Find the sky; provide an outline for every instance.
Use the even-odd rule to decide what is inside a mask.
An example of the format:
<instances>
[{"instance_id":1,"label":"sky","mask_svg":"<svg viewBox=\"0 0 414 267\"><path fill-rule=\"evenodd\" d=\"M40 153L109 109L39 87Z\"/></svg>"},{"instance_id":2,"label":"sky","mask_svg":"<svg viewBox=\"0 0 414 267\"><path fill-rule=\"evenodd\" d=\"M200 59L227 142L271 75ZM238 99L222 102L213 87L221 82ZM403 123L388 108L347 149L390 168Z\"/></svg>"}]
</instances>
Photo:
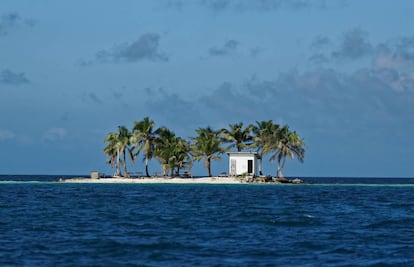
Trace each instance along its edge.
<instances>
[{"instance_id":1,"label":"sky","mask_svg":"<svg viewBox=\"0 0 414 267\"><path fill-rule=\"evenodd\" d=\"M184 139L194 135L197 128L210 126L219 129L235 123L253 124L257 121L271 120L281 125L286 124L303 138L306 144L305 163L289 160L283 174L290 176L414 177L414 167L411 150L414 146L414 21L414 1L408 0L324 0L139 0L110 1L106 0L37 0L0 0L0 174L87 174L92 170L113 173L103 152L105 136L120 125L132 128L134 122L149 116L158 126L166 126ZM221 161L211 163L214 175L228 170L228 156L223 154ZM264 173L276 175L276 163L264 159ZM193 174L206 175L202 162L193 166ZM153 159L149 172L160 172L161 166ZM135 171L145 171L140 158L131 169Z\"/></svg>"}]
</instances>

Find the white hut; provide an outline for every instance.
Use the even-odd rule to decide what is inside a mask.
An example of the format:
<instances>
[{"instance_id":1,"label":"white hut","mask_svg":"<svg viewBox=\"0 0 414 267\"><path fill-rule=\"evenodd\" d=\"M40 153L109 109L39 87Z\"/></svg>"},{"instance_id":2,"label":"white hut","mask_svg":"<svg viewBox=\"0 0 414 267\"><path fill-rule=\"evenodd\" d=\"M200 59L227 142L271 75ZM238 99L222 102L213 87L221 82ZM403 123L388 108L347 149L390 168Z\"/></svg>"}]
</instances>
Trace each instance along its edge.
<instances>
[{"instance_id":1,"label":"white hut","mask_svg":"<svg viewBox=\"0 0 414 267\"><path fill-rule=\"evenodd\" d=\"M242 175L245 174L249 175L256 176L257 172L257 152L228 152L229 158L229 175L232 176Z\"/></svg>"}]
</instances>

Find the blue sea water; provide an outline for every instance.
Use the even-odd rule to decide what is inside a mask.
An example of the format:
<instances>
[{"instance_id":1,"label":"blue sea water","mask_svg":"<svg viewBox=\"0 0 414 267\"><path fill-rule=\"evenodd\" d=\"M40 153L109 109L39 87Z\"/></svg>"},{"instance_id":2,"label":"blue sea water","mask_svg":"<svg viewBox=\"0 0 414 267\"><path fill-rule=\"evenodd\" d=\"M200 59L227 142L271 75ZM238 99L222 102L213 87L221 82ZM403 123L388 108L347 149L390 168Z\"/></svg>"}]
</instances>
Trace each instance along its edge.
<instances>
[{"instance_id":1,"label":"blue sea water","mask_svg":"<svg viewBox=\"0 0 414 267\"><path fill-rule=\"evenodd\" d=\"M311 184L301 185L235 185L99 184L69 184L53 182L62 176L0 176L0 266L414 266L414 179L303 178Z\"/></svg>"}]
</instances>

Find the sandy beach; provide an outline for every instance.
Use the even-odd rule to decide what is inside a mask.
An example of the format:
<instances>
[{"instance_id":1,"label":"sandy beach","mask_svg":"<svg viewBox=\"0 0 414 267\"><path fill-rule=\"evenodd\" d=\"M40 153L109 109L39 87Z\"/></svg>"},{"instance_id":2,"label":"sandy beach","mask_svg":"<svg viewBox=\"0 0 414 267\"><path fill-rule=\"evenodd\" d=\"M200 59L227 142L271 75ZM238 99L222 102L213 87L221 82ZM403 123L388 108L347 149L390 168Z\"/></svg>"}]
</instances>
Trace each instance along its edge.
<instances>
[{"instance_id":1,"label":"sandy beach","mask_svg":"<svg viewBox=\"0 0 414 267\"><path fill-rule=\"evenodd\" d=\"M246 183L237 178L231 177L212 177L190 178L166 178L162 177L138 178L102 178L96 179L86 178L78 177L80 178L62 179L58 182L71 183L127 183L150 184L239 184Z\"/></svg>"}]
</instances>

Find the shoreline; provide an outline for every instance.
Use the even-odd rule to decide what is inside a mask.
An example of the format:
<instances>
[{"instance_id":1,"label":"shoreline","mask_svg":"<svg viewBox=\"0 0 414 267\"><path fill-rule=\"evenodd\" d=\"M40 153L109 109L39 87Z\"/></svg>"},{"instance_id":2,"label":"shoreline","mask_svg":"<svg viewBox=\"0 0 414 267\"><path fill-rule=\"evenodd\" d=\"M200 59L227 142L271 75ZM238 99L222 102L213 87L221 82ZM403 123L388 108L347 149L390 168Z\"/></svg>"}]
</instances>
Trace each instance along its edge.
<instances>
[{"instance_id":1,"label":"shoreline","mask_svg":"<svg viewBox=\"0 0 414 267\"><path fill-rule=\"evenodd\" d=\"M282 184L276 181L272 182L253 182L243 179L235 177L223 177L215 176L213 177L187 178L173 177L156 177L124 178L123 177L117 178L100 178L94 179L83 177L70 178L66 179L62 178L57 182L66 183L118 183L141 184Z\"/></svg>"}]
</instances>

